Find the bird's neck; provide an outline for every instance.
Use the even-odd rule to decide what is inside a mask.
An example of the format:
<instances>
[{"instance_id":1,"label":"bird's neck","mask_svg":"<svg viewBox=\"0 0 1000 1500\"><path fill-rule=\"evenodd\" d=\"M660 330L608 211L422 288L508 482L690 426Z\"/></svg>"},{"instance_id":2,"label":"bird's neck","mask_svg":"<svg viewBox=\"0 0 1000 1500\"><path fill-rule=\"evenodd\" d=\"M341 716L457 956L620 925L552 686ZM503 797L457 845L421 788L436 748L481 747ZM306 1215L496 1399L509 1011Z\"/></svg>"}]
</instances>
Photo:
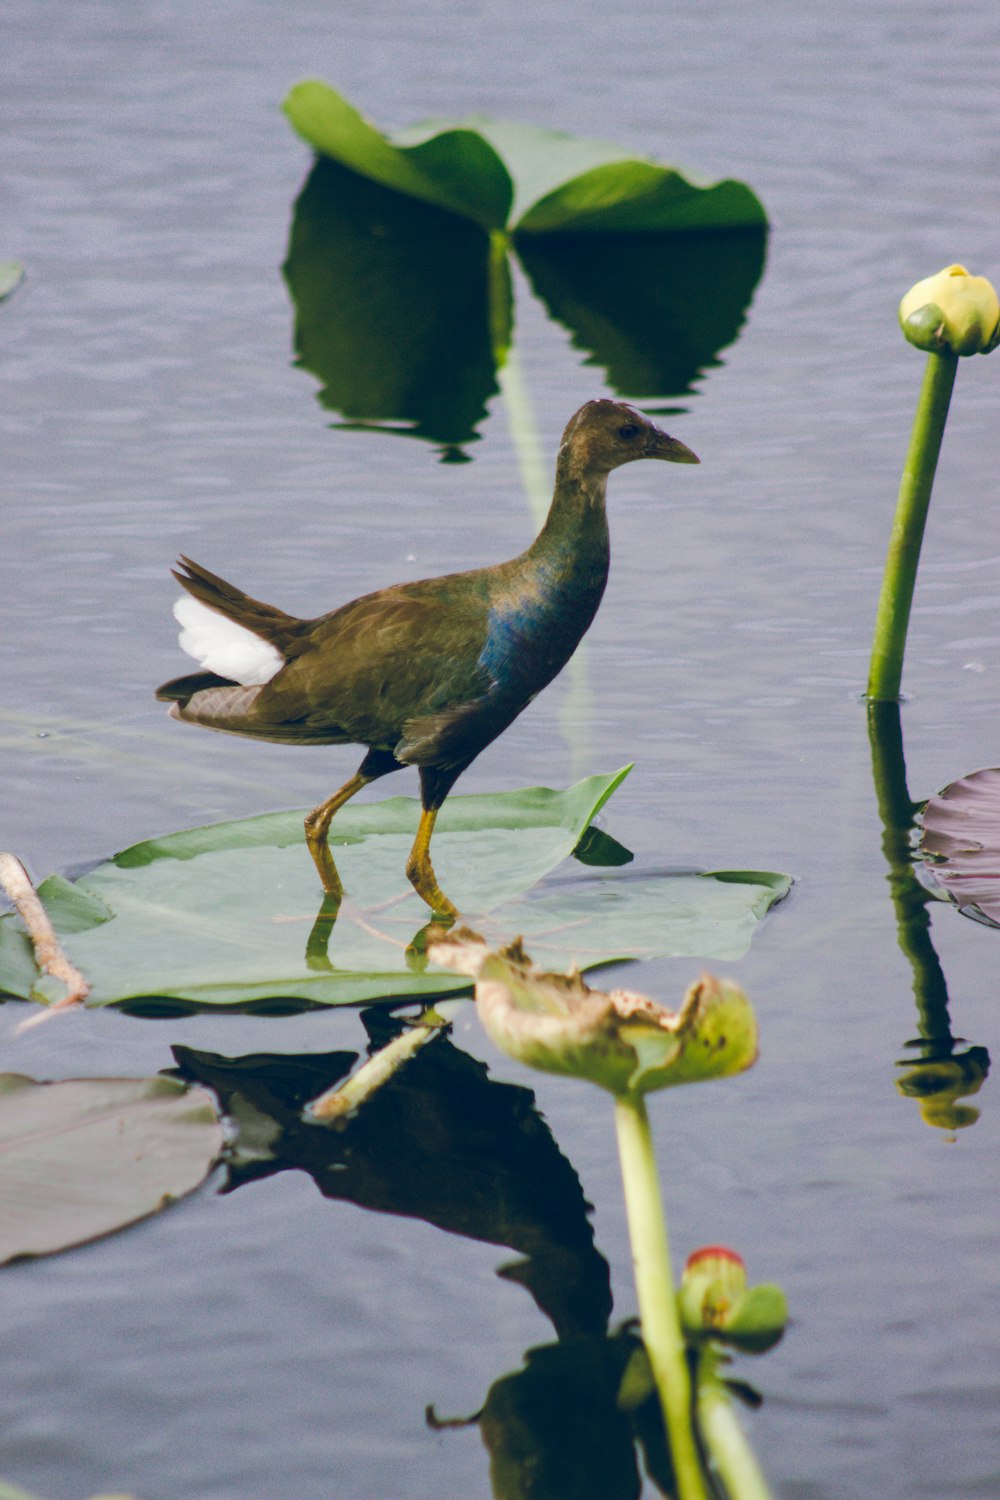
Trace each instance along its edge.
<instances>
[{"instance_id":1,"label":"bird's neck","mask_svg":"<svg viewBox=\"0 0 1000 1500\"><path fill-rule=\"evenodd\" d=\"M561 452L553 497L547 518L539 534L524 556L536 567L541 567L553 577L573 577L579 585L594 584L602 590L607 577L610 555L606 508L606 474L576 474Z\"/></svg>"},{"instance_id":2,"label":"bird's neck","mask_svg":"<svg viewBox=\"0 0 1000 1500\"><path fill-rule=\"evenodd\" d=\"M508 564L488 572L490 602L487 636L480 663L494 683L520 700L518 710L563 668L590 624L599 605L609 573L609 543L604 501L605 477L584 484L578 477L557 472L555 491L546 523L530 547Z\"/></svg>"}]
</instances>

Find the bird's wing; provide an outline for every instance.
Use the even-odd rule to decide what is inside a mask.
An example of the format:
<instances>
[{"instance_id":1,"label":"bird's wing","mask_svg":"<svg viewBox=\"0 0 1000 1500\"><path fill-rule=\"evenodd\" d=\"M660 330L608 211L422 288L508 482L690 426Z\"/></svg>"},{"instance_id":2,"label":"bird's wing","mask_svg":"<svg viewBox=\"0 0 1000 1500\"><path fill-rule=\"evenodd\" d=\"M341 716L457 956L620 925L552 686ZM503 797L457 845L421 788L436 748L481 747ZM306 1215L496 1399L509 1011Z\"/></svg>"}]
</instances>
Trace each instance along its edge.
<instances>
[{"instance_id":1,"label":"bird's wing","mask_svg":"<svg viewBox=\"0 0 1000 1500\"><path fill-rule=\"evenodd\" d=\"M352 741L392 748L405 737L404 727L412 721L462 710L491 691L491 678L478 662L486 635L488 602L466 587L453 588L449 579L435 579L426 584L403 585L363 597L311 623L298 654L261 691L254 707L254 717L312 728L337 726Z\"/></svg>"}]
</instances>

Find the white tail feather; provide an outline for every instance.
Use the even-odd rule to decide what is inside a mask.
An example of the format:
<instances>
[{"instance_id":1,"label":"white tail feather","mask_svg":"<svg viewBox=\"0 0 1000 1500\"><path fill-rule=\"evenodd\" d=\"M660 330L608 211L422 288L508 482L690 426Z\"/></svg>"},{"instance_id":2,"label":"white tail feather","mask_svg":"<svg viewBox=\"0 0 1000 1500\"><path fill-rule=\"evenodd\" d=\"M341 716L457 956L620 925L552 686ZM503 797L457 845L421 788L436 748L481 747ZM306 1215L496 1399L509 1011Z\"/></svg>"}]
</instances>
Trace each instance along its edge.
<instances>
[{"instance_id":1,"label":"white tail feather","mask_svg":"<svg viewBox=\"0 0 1000 1500\"><path fill-rule=\"evenodd\" d=\"M285 658L277 648L250 630L233 621L188 595L184 595L174 604L173 613L182 628L179 639L181 649L200 663L203 668L245 686L261 685L271 680L285 663Z\"/></svg>"}]
</instances>

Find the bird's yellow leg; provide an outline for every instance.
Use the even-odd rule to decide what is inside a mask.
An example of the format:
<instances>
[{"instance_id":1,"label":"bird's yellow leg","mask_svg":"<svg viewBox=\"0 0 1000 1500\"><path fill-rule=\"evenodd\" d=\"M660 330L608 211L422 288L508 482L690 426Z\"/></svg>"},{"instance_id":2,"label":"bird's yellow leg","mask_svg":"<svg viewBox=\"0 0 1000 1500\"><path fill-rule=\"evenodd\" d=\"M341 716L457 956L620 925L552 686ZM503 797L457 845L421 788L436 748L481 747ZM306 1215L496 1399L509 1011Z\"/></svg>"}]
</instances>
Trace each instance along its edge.
<instances>
[{"instance_id":1,"label":"bird's yellow leg","mask_svg":"<svg viewBox=\"0 0 1000 1500\"><path fill-rule=\"evenodd\" d=\"M458 910L439 887L429 856L430 841L438 810L423 808L417 834L406 865L406 875L423 900L430 906L436 915L454 921L458 916Z\"/></svg>"},{"instance_id":2,"label":"bird's yellow leg","mask_svg":"<svg viewBox=\"0 0 1000 1500\"><path fill-rule=\"evenodd\" d=\"M335 813L358 792L375 778L362 775L359 771L327 800L312 810L304 820L306 840L325 892L339 901L343 898L343 886L328 845L328 832Z\"/></svg>"}]
</instances>

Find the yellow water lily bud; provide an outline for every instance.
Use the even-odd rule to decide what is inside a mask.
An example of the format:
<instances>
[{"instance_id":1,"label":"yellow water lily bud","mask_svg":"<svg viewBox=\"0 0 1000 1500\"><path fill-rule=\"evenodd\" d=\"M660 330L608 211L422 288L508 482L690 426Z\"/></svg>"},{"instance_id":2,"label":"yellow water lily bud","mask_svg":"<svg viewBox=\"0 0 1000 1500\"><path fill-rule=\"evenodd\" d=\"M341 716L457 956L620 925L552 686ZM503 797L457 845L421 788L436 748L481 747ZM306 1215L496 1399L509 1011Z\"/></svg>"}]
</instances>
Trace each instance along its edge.
<instances>
[{"instance_id":1,"label":"yellow water lily bud","mask_svg":"<svg viewBox=\"0 0 1000 1500\"><path fill-rule=\"evenodd\" d=\"M991 282L985 277L973 276L961 265L953 264L913 286L899 304L899 319L904 335L915 346L929 352L949 351L955 355L988 354L1000 341L1000 301Z\"/></svg>"}]
</instances>

